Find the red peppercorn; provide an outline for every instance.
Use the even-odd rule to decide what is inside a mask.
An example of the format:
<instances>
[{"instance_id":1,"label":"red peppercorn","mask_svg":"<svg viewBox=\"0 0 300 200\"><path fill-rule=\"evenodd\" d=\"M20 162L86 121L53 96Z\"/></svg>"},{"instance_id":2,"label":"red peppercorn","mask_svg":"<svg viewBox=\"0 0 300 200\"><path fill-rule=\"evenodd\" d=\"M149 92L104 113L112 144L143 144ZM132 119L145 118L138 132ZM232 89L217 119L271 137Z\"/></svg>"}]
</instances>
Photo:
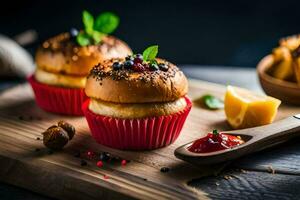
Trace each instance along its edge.
<instances>
[{"instance_id":1,"label":"red peppercorn","mask_svg":"<svg viewBox=\"0 0 300 200\"><path fill-rule=\"evenodd\" d=\"M103 162L102 161L98 161L96 165L97 165L97 167L101 168L103 166Z\"/></svg>"},{"instance_id":2,"label":"red peppercorn","mask_svg":"<svg viewBox=\"0 0 300 200\"><path fill-rule=\"evenodd\" d=\"M105 179L109 179L109 176L107 175L103 175L104 180Z\"/></svg>"},{"instance_id":3,"label":"red peppercorn","mask_svg":"<svg viewBox=\"0 0 300 200\"><path fill-rule=\"evenodd\" d=\"M87 156L89 157L91 157L95 154L91 151L87 151Z\"/></svg>"},{"instance_id":4,"label":"red peppercorn","mask_svg":"<svg viewBox=\"0 0 300 200\"><path fill-rule=\"evenodd\" d=\"M122 160L121 163L122 166L124 166L128 163L127 162L126 160Z\"/></svg>"}]
</instances>

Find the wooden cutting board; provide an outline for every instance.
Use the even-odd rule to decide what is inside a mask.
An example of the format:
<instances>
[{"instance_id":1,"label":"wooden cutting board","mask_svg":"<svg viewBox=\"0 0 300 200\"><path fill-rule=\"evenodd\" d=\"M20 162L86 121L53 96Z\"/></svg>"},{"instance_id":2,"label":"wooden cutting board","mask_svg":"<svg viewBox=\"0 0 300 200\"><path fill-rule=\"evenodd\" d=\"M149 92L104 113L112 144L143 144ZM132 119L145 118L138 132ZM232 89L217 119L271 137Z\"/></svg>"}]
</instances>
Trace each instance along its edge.
<instances>
[{"instance_id":1,"label":"wooden cutting board","mask_svg":"<svg viewBox=\"0 0 300 200\"><path fill-rule=\"evenodd\" d=\"M224 130L230 129L226 122L223 110L211 111L194 106L187 120L180 136L175 143L165 148L149 151L122 151L113 149L97 144L90 135L85 119L81 117L70 117L51 114L43 111L36 106L33 98L33 94L29 85L25 84L5 91L0 94L0 179L5 182L25 188L45 195L62 199L130 199L134 198L151 199L190 199L207 198L205 193L187 186L186 182L192 179L215 174L224 168L225 164L209 167L196 167L175 158L174 151L177 147L200 137L213 129ZM37 140L37 136L42 139L41 132L60 120L65 120L73 124L77 128L77 133L73 140L69 142L63 151L51 153L44 146L41 140ZM226 87L206 82L190 80L189 98L194 99L207 93L222 97ZM118 161L105 163L101 169L97 167L95 158L89 159L86 155L87 150L97 153L104 151L131 161L124 166ZM277 119L300 112L300 107L281 106ZM165 174L159 171L163 167L167 167L171 170ZM87 166L81 166L81 159L87 160ZM81 158L75 156L80 150Z\"/></svg>"}]
</instances>

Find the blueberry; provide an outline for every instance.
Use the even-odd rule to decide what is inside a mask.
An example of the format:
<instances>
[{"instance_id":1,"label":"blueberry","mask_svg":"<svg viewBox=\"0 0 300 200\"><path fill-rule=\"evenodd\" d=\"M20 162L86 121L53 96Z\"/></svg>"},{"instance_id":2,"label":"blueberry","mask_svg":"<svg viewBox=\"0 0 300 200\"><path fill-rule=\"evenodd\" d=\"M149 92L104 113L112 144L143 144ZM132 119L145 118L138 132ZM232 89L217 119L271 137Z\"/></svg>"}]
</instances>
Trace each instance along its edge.
<instances>
[{"instance_id":1,"label":"blueberry","mask_svg":"<svg viewBox=\"0 0 300 200\"><path fill-rule=\"evenodd\" d=\"M128 60L124 62L124 67L127 69L132 69L130 68L134 65L134 61L132 60Z\"/></svg>"},{"instance_id":2,"label":"blueberry","mask_svg":"<svg viewBox=\"0 0 300 200\"><path fill-rule=\"evenodd\" d=\"M159 68L157 64L153 63L151 64L150 65L150 70L153 71L159 70Z\"/></svg>"},{"instance_id":3,"label":"blueberry","mask_svg":"<svg viewBox=\"0 0 300 200\"><path fill-rule=\"evenodd\" d=\"M118 70L122 68L122 64L119 62L114 62L113 64L113 68L114 70Z\"/></svg>"},{"instance_id":4,"label":"blueberry","mask_svg":"<svg viewBox=\"0 0 300 200\"><path fill-rule=\"evenodd\" d=\"M132 60L133 62L134 58L132 55L128 55L125 59L127 60L125 61Z\"/></svg>"},{"instance_id":5,"label":"blueberry","mask_svg":"<svg viewBox=\"0 0 300 200\"><path fill-rule=\"evenodd\" d=\"M136 53L135 58L139 58L139 59L143 60L143 55L141 54L137 54Z\"/></svg>"},{"instance_id":6,"label":"blueberry","mask_svg":"<svg viewBox=\"0 0 300 200\"><path fill-rule=\"evenodd\" d=\"M163 63L159 63L158 65L160 69L160 70L164 71L168 71L168 66L167 65Z\"/></svg>"},{"instance_id":7,"label":"blueberry","mask_svg":"<svg viewBox=\"0 0 300 200\"><path fill-rule=\"evenodd\" d=\"M71 28L70 31L71 38L72 37L76 37L78 35L79 31L75 28Z\"/></svg>"}]
</instances>

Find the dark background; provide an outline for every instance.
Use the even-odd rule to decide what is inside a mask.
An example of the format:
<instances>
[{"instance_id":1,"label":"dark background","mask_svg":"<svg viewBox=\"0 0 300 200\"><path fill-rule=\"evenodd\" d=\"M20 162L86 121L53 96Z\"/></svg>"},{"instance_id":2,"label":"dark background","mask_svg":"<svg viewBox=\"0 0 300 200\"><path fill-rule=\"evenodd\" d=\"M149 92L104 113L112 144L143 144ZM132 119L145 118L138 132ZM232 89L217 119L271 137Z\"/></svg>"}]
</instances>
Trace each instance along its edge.
<instances>
[{"instance_id":1,"label":"dark background","mask_svg":"<svg viewBox=\"0 0 300 200\"><path fill-rule=\"evenodd\" d=\"M258 61L275 47L279 38L284 36L298 33L300 28L299 24L300 16L300 1L280 1L276 0L270 1L251 0L245 1L218 1L212 0L208 1L184 0L177 1L161 0L146 1L128 0L91 0L61 1L32 0L20 1L10 0L0 6L0 33L13 36L29 29L34 29L38 32L40 41L64 31L68 31L72 27L82 28L81 15L82 9L88 9L94 16L103 11L112 11L119 15L121 19L120 26L114 34L127 42L135 52L141 51L150 44L158 44L160 48L159 56L179 64L223 65L230 66L255 67ZM33 53L37 43L26 47Z\"/></svg>"}]
</instances>

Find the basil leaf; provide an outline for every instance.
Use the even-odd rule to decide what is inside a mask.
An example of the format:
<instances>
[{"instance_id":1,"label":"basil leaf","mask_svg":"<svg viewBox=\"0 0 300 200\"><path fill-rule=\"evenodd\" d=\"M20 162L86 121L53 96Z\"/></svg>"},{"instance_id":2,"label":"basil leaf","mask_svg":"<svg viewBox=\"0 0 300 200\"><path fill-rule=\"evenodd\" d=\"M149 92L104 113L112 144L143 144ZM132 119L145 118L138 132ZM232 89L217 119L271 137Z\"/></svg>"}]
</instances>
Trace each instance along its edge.
<instances>
[{"instance_id":1,"label":"basil leaf","mask_svg":"<svg viewBox=\"0 0 300 200\"><path fill-rule=\"evenodd\" d=\"M208 108L213 110L218 109L224 108L224 104L223 101L214 96L210 95L204 95L202 98L204 105Z\"/></svg>"},{"instance_id":2,"label":"basil leaf","mask_svg":"<svg viewBox=\"0 0 300 200\"><path fill-rule=\"evenodd\" d=\"M111 33L118 27L119 23L119 17L113 13L109 12L104 12L97 17L93 29L103 33L109 34Z\"/></svg>"},{"instance_id":3,"label":"basil leaf","mask_svg":"<svg viewBox=\"0 0 300 200\"><path fill-rule=\"evenodd\" d=\"M92 35L93 41L94 39L94 44L98 44L102 39L104 35L105 36L106 35L102 33L97 31L93 31Z\"/></svg>"},{"instance_id":4,"label":"basil leaf","mask_svg":"<svg viewBox=\"0 0 300 200\"><path fill-rule=\"evenodd\" d=\"M82 14L82 18L84 26L86 33L91 34L92 34L93 30L94 23L94 19L93 17L88 11L84 10Z\"/></svg>"},{"instance_id":5,"label":"basil leaf","mask_svg":"<svg viewBox=\"0 0 300 200\"><path fill-rule=\"evenodd\" d=\"M143 59L146 61L150 61L155 59L158 53L158 45L155 45L151 46L144 50L143 55Z\"/></svg>"},{"instance_id":6,"label":"basil leaf","mask_svg":"<svg viewBox=\"0 0 300 200\"><path fill-rule=\"evenodd\" d=\"M82 33L82 32L78 34L76 38L77 43L81 46L86 46L91 44L90 36L88 34L84 33Z\"/></svg>"}]
</instances>

